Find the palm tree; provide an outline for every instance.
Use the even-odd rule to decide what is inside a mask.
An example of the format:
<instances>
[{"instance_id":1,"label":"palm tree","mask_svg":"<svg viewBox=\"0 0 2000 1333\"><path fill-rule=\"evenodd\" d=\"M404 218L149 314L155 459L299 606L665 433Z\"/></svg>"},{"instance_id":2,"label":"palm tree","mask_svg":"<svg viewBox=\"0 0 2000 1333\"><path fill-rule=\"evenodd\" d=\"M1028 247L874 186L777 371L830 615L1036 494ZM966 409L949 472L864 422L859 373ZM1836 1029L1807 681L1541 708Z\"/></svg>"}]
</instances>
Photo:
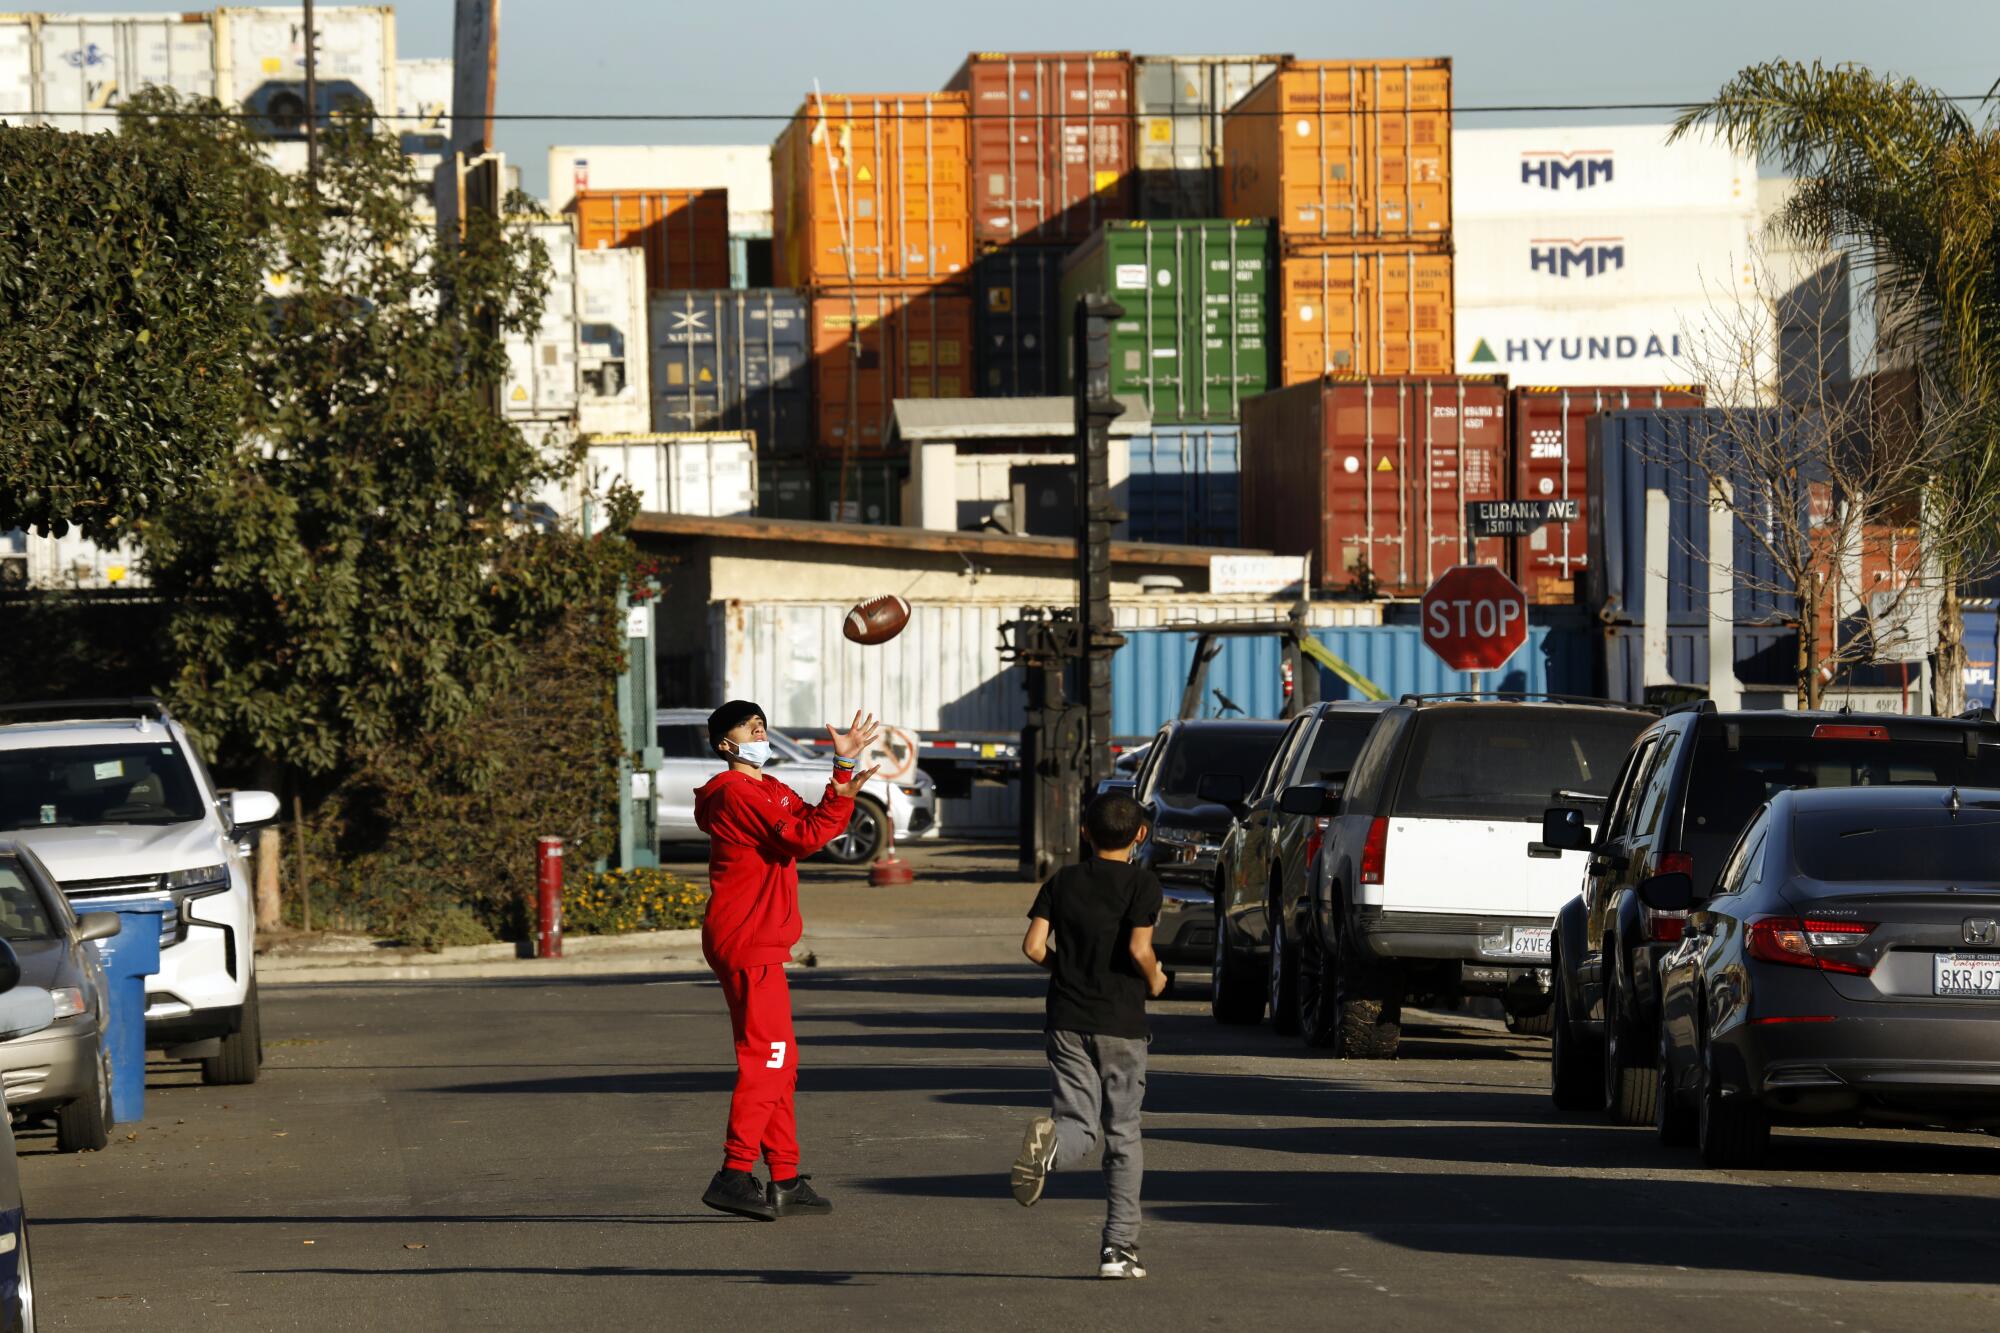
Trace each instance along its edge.
<instances>
[{"instance_id":1,"label":"palm tree","mask_svg":"<svg viewBox=\"0 0 2000 1333\"><path fill-rule=\"evenodd\" d=\"M1777 61L1744 69L1710 101L1681 115L1669 140L1703 129L1779 165L1800 184L1777 222L1803 244L1848 252L1899 351L1908 353L1941 417L1955 424L1947 463L1934 471L1921 497L1927 528L2000 535L2000 122L1976 123L1955 99L1917 83L1880 76L1858 67ZM2000 541L1966 542L1961 536L1925 545L1940 585L1940 621L1936 648L1937 712L1958 712L1963 706L1962 586L1992 571Z\"/></svg>"}]
</instances>

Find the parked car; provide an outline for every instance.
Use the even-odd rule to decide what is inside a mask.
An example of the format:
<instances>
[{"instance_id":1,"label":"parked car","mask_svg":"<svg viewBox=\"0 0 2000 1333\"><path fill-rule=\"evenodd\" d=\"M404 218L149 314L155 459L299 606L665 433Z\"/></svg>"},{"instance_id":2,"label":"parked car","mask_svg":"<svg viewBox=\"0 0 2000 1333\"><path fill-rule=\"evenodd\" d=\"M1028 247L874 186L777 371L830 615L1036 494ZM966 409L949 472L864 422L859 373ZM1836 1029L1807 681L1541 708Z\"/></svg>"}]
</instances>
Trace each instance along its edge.
<instances>
[{"instance_id":1,"label":"parked car","mask_svg":"<svg viewBox=\"0 0 2000 1333\"><path fill-rule=\"evenodd\" d=\"M1092 796L1100 796L1114 793L1131 795L1136 787L1137 774L1151 746L1150 741L1143 744L1118 749L1114 757L1111 775L1097 784Z\"/></svg>"},{"instance_id":2,"label":"parked car","mask_svg":"<svg viewBox=\"0 0 2000 1333\"><path fill-rule=\"evenodd\" d=\"M1215 922L1213 887L1217 854L1236 812L1233 807L1197 793L1204 781L1239 799L1250 778L1264 769L1288 725L1280 720L1174 720L1158 731L1140 768L1133 794L1144 810L1151 832L1133 858L1155 871L1163 887L1163 908L1153 936L1156 951L1165 965L1208 965L1214 956Z\"/></svg>"},{"instance_id":3,"label":"parked car","mask_svg":"<svg viewBox=\"0 0 2000 1333\"><path fill-rule=\"evenodd\" d=\"M36 1306L27 1212L21 1189L10 1111L0 1098L0 1330L31 1333L36 1325ZM54 999L46 989L22 981L19 962L5 940L0 938L0 1042L23 1038L45 1029L54 1019Z\"/></svg>"},{"instance_id":4,"label":"parked car","mask_svg":"<svg viewBox=\"0 0 2000 1333\"><path fill-rule=\"evenodd\" d=\"M34 850L80 913L124 899L162 902L160 969L148 983L147 1044L176 1059L200 1059L204 1083L229 1085L255 1082L262 1063L251 874L239 842L248 830L278 817L276 796L264 791L223 792L215 786L193 741L157 699L137 698L20 704L0 707L0 830Z\"/></svg>"},{"instance_id":5,"label":"parked car","mask_svg":"<svg viewBox=\"0 0 2000 1333\"><path fill-rule=\"evenodd\" d=\"M659 840L665 842L707 840L694 821L694 792L727 766L708 743L707 710L691 709L659 709L656 714L656 735L663 754L655 795ZM920 837L936 829L936 786L920 768L898 780L874 778L857 797L849 827L829 843L823 855L841 864L864 864L877 858L892 833L898 838ZM775 728L766 732L773 749L767 772L779 778L811 804L820 800L833 771L830 759L817 755Z\"/></svg>"},{"instance_id":6,"label":"parked car","mask_svg":"<svg viewBox=\"0 0 2000 1333\"><path fill-rule=\"evenodd\" d=\"M60 1152L93 1151L105 1146L112 1122L109 1054L104 1041L109 995L98 952L91 942L118 934L121 922L112 912L77 915L33 851L13 840L0 837L0 935L15 951L23 981L51 991L54 1022L38 1033L0 1042L0 1080L8 1107L15 1113L54 1115L57 1147Z\"/></svg>"},{"instance_id":7,"label":"parked car","mask_svg":"<svg viewBox=\"0 0 2000 1333\"><path fill-rule=\"evenodd\" d=\"M1552 1097L1563 1109L1604 1109L1620 1123L1651 1124L1655 1114L1659 961L1682 937L1682 917L1649 909L1638 899L1637 886L1658 873L1690 874L1697 903L1710 896L1725 855L1754 811L1784 788L1880 787L1901 783L2000 786L2000 726L1978 721L1800 712L1721 712L1705 704L1671 712L1641 735L1624 765L1594 834L1588 828L1594 812L1572 805L1551 810L1545 819L1543 844L1588 852L1581 890L1557 912L1553 967L1557 978L1550 1070Z\"/></svg>"},{"instance_id":8,"label":"parked car","mask_svg":"<svg viewBox=\"0 0 2000 1333\"><path fill-rule=\"evenodd\" d=\"M1241 811L1222 841L1215 880L1217 921L1211 1009L1219 1022L1255 1024L1268 1008L1275 1028L1287 1034L1297 1033L1296 948L1286 948L1282 914L1274 910L1276 903L1300 898L1306 873L1318 855L1321 839L1357 755L1388 704L1372 702L1325 702L1294 719L1251 789L1241 797ZM1280 797L1291 794L1294 810L1280 808Z\"/></svg>"},{"instance_id":9,"label":"parked car","mask_svg":"<svg viewBox=\"0 0 2000 1333\"><path fill-rule=\"evenodd\" d=\"M1514 1025L1531 1029L1547 1012L1550 920L1583 871L1583 855L1539 847L1543 810L1555 792L1602 799L1638 735L1656 715L1618 704L1440 696L1407 696L1381 716L1354 764L1323 844L1309 891L1280 904L1287 939L1298 939L1297 1013L1303 1039L1351 1058L1392 1058L1399 1047L1402 1003L1412 995L1451 1001L1466 995L1498 996Z\"/></svg>"},{"instance_id":10,"label":"parked car","mask_svg":"<svg viewBox=\"0 0 2000 1333\"><path fill-rule=\"evenodd\" d=\"M2000 1127L2000 795L2000 788L1872 787L1780 791L1755 815L1724 861L1710 898L1697 904L1694 876L1684 869L1651 876L1640 884L1640 897L1657 911L1689 911L1685 935L1661 963L1662 1007L1656 1122L1663 1141L1696 1142L1712 1167L1755 1166L1765 1153L1773 1123L1916 1124L1972 1129Z\"/></svg>"}]
</instances>

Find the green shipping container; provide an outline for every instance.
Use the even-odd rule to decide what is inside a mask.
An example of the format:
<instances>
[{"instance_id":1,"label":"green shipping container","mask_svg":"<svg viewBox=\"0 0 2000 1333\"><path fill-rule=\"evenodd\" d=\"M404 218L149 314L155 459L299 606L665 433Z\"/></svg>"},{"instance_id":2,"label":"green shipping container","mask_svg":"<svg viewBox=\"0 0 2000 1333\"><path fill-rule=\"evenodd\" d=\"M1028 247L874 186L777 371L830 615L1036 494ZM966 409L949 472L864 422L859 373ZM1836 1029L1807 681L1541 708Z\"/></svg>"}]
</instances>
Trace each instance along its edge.
<instances>
[{"instance_id":1,"label":"green shipping container","mask_svg":"<svg viewBox=\"0 0 2000 1333\"><path fill-rule=\"evenodd\" d=\"M1115 299L1125 311L1111 335L1112 392L1144 399L1156 424L1238 421L1242 400L1265 392L1274 383L1273 296L1275 285L1271 227L1263 221L1190 220L1186 221L1123 221L1106 224L1071 255L1064 268L1060 291L1060 326L1064 391L1074 388L1074 313L1078 299L1093 291Z\"/></svg>"},{"instance_id":2,"label":"green shipping container","mask_svg":"<svg viewBox=\"0 0 2000 1333\"><path fill-rule=\"evenodd\" d=\"M758 465L759 493L759 517L819 521L845 521L869 524L895 524L900 521L902 489L908 474L907 464L899 460L856 460L848 466L845 510L841 505L841 469L837 463L818 464L760 459Z\"/></svg>"}]
</instances>

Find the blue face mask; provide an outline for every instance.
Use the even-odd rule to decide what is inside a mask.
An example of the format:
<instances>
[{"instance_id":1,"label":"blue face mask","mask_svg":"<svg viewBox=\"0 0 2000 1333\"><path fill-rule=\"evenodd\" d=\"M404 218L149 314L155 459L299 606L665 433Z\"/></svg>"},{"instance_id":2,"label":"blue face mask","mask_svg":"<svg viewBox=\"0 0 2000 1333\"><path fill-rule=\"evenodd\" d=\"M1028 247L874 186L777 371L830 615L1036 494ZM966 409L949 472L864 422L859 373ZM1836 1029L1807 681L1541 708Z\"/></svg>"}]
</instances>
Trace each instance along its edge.
<instances>
[{"instance_id":1,"label":"blue face mask","mask_svg":"<svg viewBox=\"0 0 2000 1333\"><path fill-rule=\"evenodd\" d=\"M744 742L732 742L735 749L734 759L760 768L767 764L771 756L772 747L768 739Z\"/></svg>"}]
</instances>

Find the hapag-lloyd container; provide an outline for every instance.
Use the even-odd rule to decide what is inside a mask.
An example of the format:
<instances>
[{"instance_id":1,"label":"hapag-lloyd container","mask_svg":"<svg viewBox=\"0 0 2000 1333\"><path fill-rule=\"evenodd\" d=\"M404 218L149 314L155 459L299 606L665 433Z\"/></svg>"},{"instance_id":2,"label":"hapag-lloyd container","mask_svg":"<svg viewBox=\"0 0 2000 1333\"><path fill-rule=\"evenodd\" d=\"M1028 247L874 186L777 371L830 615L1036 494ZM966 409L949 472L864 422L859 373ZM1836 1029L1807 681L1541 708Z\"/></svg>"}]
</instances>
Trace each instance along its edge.
<instances>
[{"instance_id":1,"label":"hapag-lloyd container","mask_svg":"<svg viewBox=\"0 0 2000 1333\"><path fill-rule=\"evenodd\" d=\"M1509 421L1513 462L1513 498L1524 500L1577 500L1581 508L1577 522L1549 524L1511 543L1509 572L1534 604L1571 603L1588 560L1587 516L1589 481L1587 430L1589 417L1604 411L1702 407L1704 394L1698 386L1560 387L1516 386L1511 394Z\"/></svg>"},{"instance_id":2,"label":"hapag-lloyd container","mask_svg":"<svg viewBox=\"0 0 2000 1333\"><path fill-rule=\"evenodd\" d=\"M1460 562L1503 564L1507 542L1498 538L1467 541L1463 515L1467 502L1506 499L1509 486L1506 383L1498 377L1332 377L1250 398L1243 407L1242 541L1281 554L1310 554L1316 586L1408 597L1421 595L1443 571Z\"/></svg>"},{"instance_id":3,"label":"hapag-lloyd container","mask_svg":"<svg viewBox=\"0 0 2000 1333\"><path fill-rule=\"evenodd\" d=\"M1064 318L1084 295L1095 292L1117 300L1124 312L1110 330L1112 392L1143 398L1155 423L1238 420L1244 400L1263 392L1272 383L1271 306L1271 236L1268 224L1252 221L1110 222L1066 260L1060 292L1058 324L1063 392L1073 386L1074 317Z\"/></svg>"},{"instance_id":4,"label":"hapag-lloyd container","mask_svg":"<svg viewBox=\"0 0 2000 1333\"><path fill-rule=\"evenodd\" d=\"M968 158L967 97L963 94L811 94L772 148L774 285L785 287L943 282L967 275L972 260Z\"/></svg>"},{"instance_id":5,"label":"hapag-lloyd container","mask_svg":"<svg viewBox=\"0 0 2000 1333\"><path fill-rule=\"evenodd\" d=\"M746 516L755 513L758 493L754 438L734 431L701 433L639 433L590 436L585 441L585 455L594 488L600 491L614 481L622 481L637 493L642 511L709 516Z\"/></svg>"},{"instance_id":6,"label":"hapag-lloyd container","mask_svg":"<svg viewBox=\"0 0 2000 1333\"><path fill-rule=\"evenodd\" d=\"M215 97L214 30L208 14L0 14L0 117L13 124L43 124L74 134L116 129L121 101L142 87L170 88L187 97Z\"/></svg>"},{"instance_id":7,"label":"hapag-lloyd container","mask_svg":"<svg viewBox=\"0 0 2000 1333\"><path fill-rule=\"evenodd\" d=\"M1222 216L1221 181L1224 113L1291 57L1287 55L1238 56L1210 55L1202 56L1141 56L1136 58L1135 97L1137 124L1138 215L1148 219L1196 219Z\"/></svg>"},{"instance_id":8,"label":"hapag-lloyd container","mask_svg":"<svg viewBox=\"0 0 2000 1333\"><path fill-rule=\"evenodd\" d=\"M810 302L814 367L815 443L827 456L881 456L889 442L893 402L897 398L952 398L969 396L972 385L972 298L964 287L823 288L812 293Z\"/></svg>"},{"instance_id":9,"label":"hapag-lloyd container","mask_svg":"<svg viewBox=\"0 0 2000 1333\"><path fill-rule=\"evenodd\" d=\"M655 189L622 191L586 190L575 193L571 206L577 218L579 249L634 248L644 252L647 287L652 290L720 288L730 286L729 207L726 193L720 189Z\"/></svg>"},{"instance_id":10,"label":"hapag-lloyd container","mask_svg":"<svg viewBox=\"0 0 2000 1333\"><path fill-rule=\"evenodd\" d=\"M1134 65L1127 52L1065 53L974 53L947 84L947 89L970 97L973 228L977 240L1037 244L1076 243L1092 235L1105 221L1133 217L1136 203L1133 175Z\"/></svg>"},{"instance_id":11,"label":"hapag-lloyd container","mask_svg":"<svg viewBox=\"0 0 2000 1333\"><path fill-rule=\"evenodd\" d=\"M645 258L632 249L579 250L575 254L577 425L585 433L634 433L651 429Z\"/></svg>"},{"instance_id":12,"label":"hapag-lloyd container","mask_svg":"<svg viewBox=\"0 0 2000 1333\"><path fill-rule=\"evenodd\" d=\"M649 313L653 429L663 431L732 431L752 434L766 457L802 457L810 451L813 430L810 380L812 356L807 303L803 294L786 289L673 291L652 296Z\"/></svg>"},{"instance_id":13,"label":"hapag-lloyd container","mask_svg":"<svg viewBox=\"0 0 2000 1333\"><path fill-rule=\"evenodd\" d=\"M975 263L974 282L978 396L996 397L1044 396L1059 393L1061 384L1058 288L1062 265L1069 252L1063 247L989 246Z\"/></svg>"},{"instance_id":14,"label":"hapag-lloyd container","mask_svg":"<svg viewBox=\"0 0 2000 1333\"><path fill-rule=\"evenodd\" d=\"M1429 247L1341 245L1291 248L1280 261L1280 378L1287 385L1310 381L1326 374L1450 374L1452 369L1454 316L1453 258L1448 251Z\"/></svg>"},{"instance_id":15,"label":"hapag-lloyd container","mask_svg":"<svg viewBox=\"0 0 2000 1333\"><path fill-rule=\"evenodd\" d=\"M1444 241L1452 229L1451 156L1451 61L1442 59L1288 62L1246 95L1224 118L1223 210L1228 216L1274 218L1282 244L1363 241Z\"/></svg>"}]
</instances>

